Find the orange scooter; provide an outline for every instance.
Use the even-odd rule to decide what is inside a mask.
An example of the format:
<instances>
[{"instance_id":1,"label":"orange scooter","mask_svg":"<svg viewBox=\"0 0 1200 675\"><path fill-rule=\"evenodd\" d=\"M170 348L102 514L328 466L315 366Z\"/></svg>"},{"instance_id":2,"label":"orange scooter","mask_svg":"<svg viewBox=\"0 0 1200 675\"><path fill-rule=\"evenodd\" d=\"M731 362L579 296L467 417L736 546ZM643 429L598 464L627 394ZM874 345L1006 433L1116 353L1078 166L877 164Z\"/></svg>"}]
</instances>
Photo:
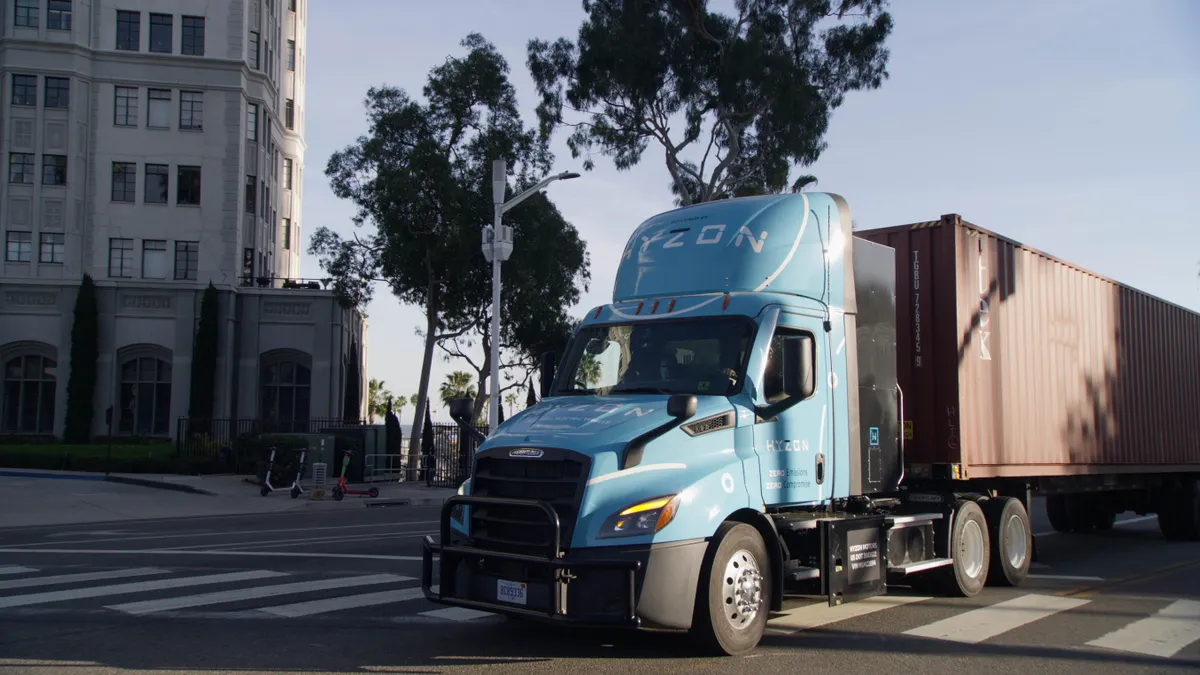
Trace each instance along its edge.
<instances>
[{"instance_id":1,"label":"orange scooter","mask_svg":"<svg viewBox=\"0 0 1200 675\"><path fill-rule=\"evenodd\" d=\"M342 466L342 470L337 483L332 491L332 496L335 501L341 501L346 494L359 495L365 495L373 498L378 497L379 491L377 487L373 486L366 490L351 490L347 485L345 478L350 460L350 451L345 451Z\"/></svg>"}]
</instances>

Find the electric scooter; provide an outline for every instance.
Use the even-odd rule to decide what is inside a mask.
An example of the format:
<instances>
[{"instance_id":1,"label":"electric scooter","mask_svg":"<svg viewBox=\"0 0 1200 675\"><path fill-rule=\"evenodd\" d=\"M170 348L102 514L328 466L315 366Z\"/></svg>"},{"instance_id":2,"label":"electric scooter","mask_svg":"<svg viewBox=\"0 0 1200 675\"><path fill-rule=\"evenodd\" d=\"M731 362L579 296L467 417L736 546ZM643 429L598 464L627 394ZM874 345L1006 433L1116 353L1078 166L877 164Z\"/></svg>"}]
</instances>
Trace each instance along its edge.
<instances>
[{"instance_id":1,"label":"electric scooter","mask_svg":"<svg viewBox=\"0 0 1200 675\"><path fill-rule=\"evenodd\" d=\"M276 449L272 447L260 494L264 497L275 491L288 489L283 486L276 487L271 484L271 475L275 459ZM294 478L293 483L290 487L290 494L293 499L298 498L304 491L300 484L300 479L303 473L306 448L301 448L296 472Z\"/></svg>"},{"instance_id":2,"label":"electric scooter","mask_svg":"<svg viewBox=\"0 0 1200 675\"><path fill-rule=\"evenodd\" d=\"M365 495L374 498L378 496L379 492L378 488L373 486L366 490L351 490L347 485L345 478L350 460L351 451L345 451L342 466L342 470L337 483L332 492L332 495L335 501L341 501L346 494Z\"/></svg>"}]
</instances>

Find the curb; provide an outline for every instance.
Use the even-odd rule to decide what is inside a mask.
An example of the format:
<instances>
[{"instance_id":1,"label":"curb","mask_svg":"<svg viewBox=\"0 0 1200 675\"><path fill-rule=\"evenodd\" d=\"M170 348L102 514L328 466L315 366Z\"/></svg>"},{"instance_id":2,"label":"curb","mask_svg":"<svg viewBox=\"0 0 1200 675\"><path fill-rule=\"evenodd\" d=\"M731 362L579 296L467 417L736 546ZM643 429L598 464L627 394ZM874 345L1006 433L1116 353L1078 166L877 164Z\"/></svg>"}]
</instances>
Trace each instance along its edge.
<instances>
[{"instance_id":1,"label":"curb","mask_svg":"<svg viewBox=\"0 0 1200 675\"><path fill-rule=\"evenodd\" d=\"M364 505L369 508L376 507L399 506L439 506L443 504L446 498L392 498L376 499L364 502Z\"/></svg>"},{"instance_id":2,"label":"curb","mask_svg":"<svg viewBox=\"0 0 1200 675\"><path fill-rule=\"evenodd\" d=\"M44 479L77 480L109 482L158 489L163 489L195 494L200 494L217 497L217 493L189 485L157 480L96 474L62 473L53 473L33 470L29 471L9 469L0 469L0 477L10 477Z\"/></svg>"}]
</instances>

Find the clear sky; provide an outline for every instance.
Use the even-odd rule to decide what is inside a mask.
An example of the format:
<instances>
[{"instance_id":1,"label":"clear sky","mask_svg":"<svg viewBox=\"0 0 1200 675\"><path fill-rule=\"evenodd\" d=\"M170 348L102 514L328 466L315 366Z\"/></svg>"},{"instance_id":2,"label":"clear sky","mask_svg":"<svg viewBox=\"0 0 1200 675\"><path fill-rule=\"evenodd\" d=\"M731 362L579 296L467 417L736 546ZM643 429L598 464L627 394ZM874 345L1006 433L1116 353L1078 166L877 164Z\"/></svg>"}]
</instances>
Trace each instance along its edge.
<instances>
[{"instance_id":1,"label":"clear sky","mask_svg":"<svg viewBox=\"0 0 1200 675\"><path fill-rule=\"evenodd\" d=\"M1200 222L1194 206L1200 198L1200 0L1009 0L987 3L952 0L893 0L890 77L879 90L852 94L833 115L824 156L806 171L819 177L816 188L846 196L860 229L937 219L946 212L1200 312ZM528 38L574 37L583 14L579 0L351 0L343 3L309 2L306 154L304 180L303 242L322 224L349 233L353 206L334 197L323 169L330 154L354 141L366 128L362 103L369 86L398 85L418 97L430 68L462 50L458 43L470 31L480 32L507 57L527 125L534 124L535 91L524 62ZM610 300L617 258L633 228L648 216L674 207L660 151L653 147L635 169L618 173L606 156L579 179L553 185L547 193L587 242L592 262L592 284L574 314ZM385 380L388 389L406 396L416 391L423 343L413 331L424 324L420 308L403 306L382 287L368 309L367 376ZM556 170L581 170L560 135L555 138ZM429 387L434 397L446 373L464 367L437 359ZM316 260L306 254L300 275L321 276ZM435 406L433 416L448 421L447 411ZM400 419L411 423L411 405Z\"/></svg>"}]
</instances>

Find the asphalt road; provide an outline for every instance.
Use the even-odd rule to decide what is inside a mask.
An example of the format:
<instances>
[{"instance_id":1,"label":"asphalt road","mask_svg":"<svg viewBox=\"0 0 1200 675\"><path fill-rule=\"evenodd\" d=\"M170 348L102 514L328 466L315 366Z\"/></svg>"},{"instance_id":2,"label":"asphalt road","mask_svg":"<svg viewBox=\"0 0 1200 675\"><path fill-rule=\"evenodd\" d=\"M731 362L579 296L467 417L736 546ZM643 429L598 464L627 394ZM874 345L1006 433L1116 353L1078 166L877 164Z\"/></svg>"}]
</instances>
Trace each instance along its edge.
<instances>
[{"instance_id":1,"label":"asphalt road","mask_svg":"<svg viewBox=\"0 0 1200 675\"><path fill-rule=\"evenodd\" d=\"M898 588L896 594L832 609L806 599L791 600L755 654L743 659L698 658L689 653L687 640L672 635L573 631L507 621L499 617L432 605L420 595L420 537L436 530L436 508L387 508L0 529L0 673L280 673L557 673L583 669L589 673L777 673L802 667L806 673L918 672L922 674L1021 673L1044 669L1067 674L1196 672L1200 661L1200 544L1164 542L1153 518L1121 517L1126 521L1105 535L1052 535L1039 538L1040 559L1028 584L1020 589L989 589L974 599L920 598ZM1040 509L1035 509L1035 533L1051 531Z\"/></svg>"}]
</instances>

